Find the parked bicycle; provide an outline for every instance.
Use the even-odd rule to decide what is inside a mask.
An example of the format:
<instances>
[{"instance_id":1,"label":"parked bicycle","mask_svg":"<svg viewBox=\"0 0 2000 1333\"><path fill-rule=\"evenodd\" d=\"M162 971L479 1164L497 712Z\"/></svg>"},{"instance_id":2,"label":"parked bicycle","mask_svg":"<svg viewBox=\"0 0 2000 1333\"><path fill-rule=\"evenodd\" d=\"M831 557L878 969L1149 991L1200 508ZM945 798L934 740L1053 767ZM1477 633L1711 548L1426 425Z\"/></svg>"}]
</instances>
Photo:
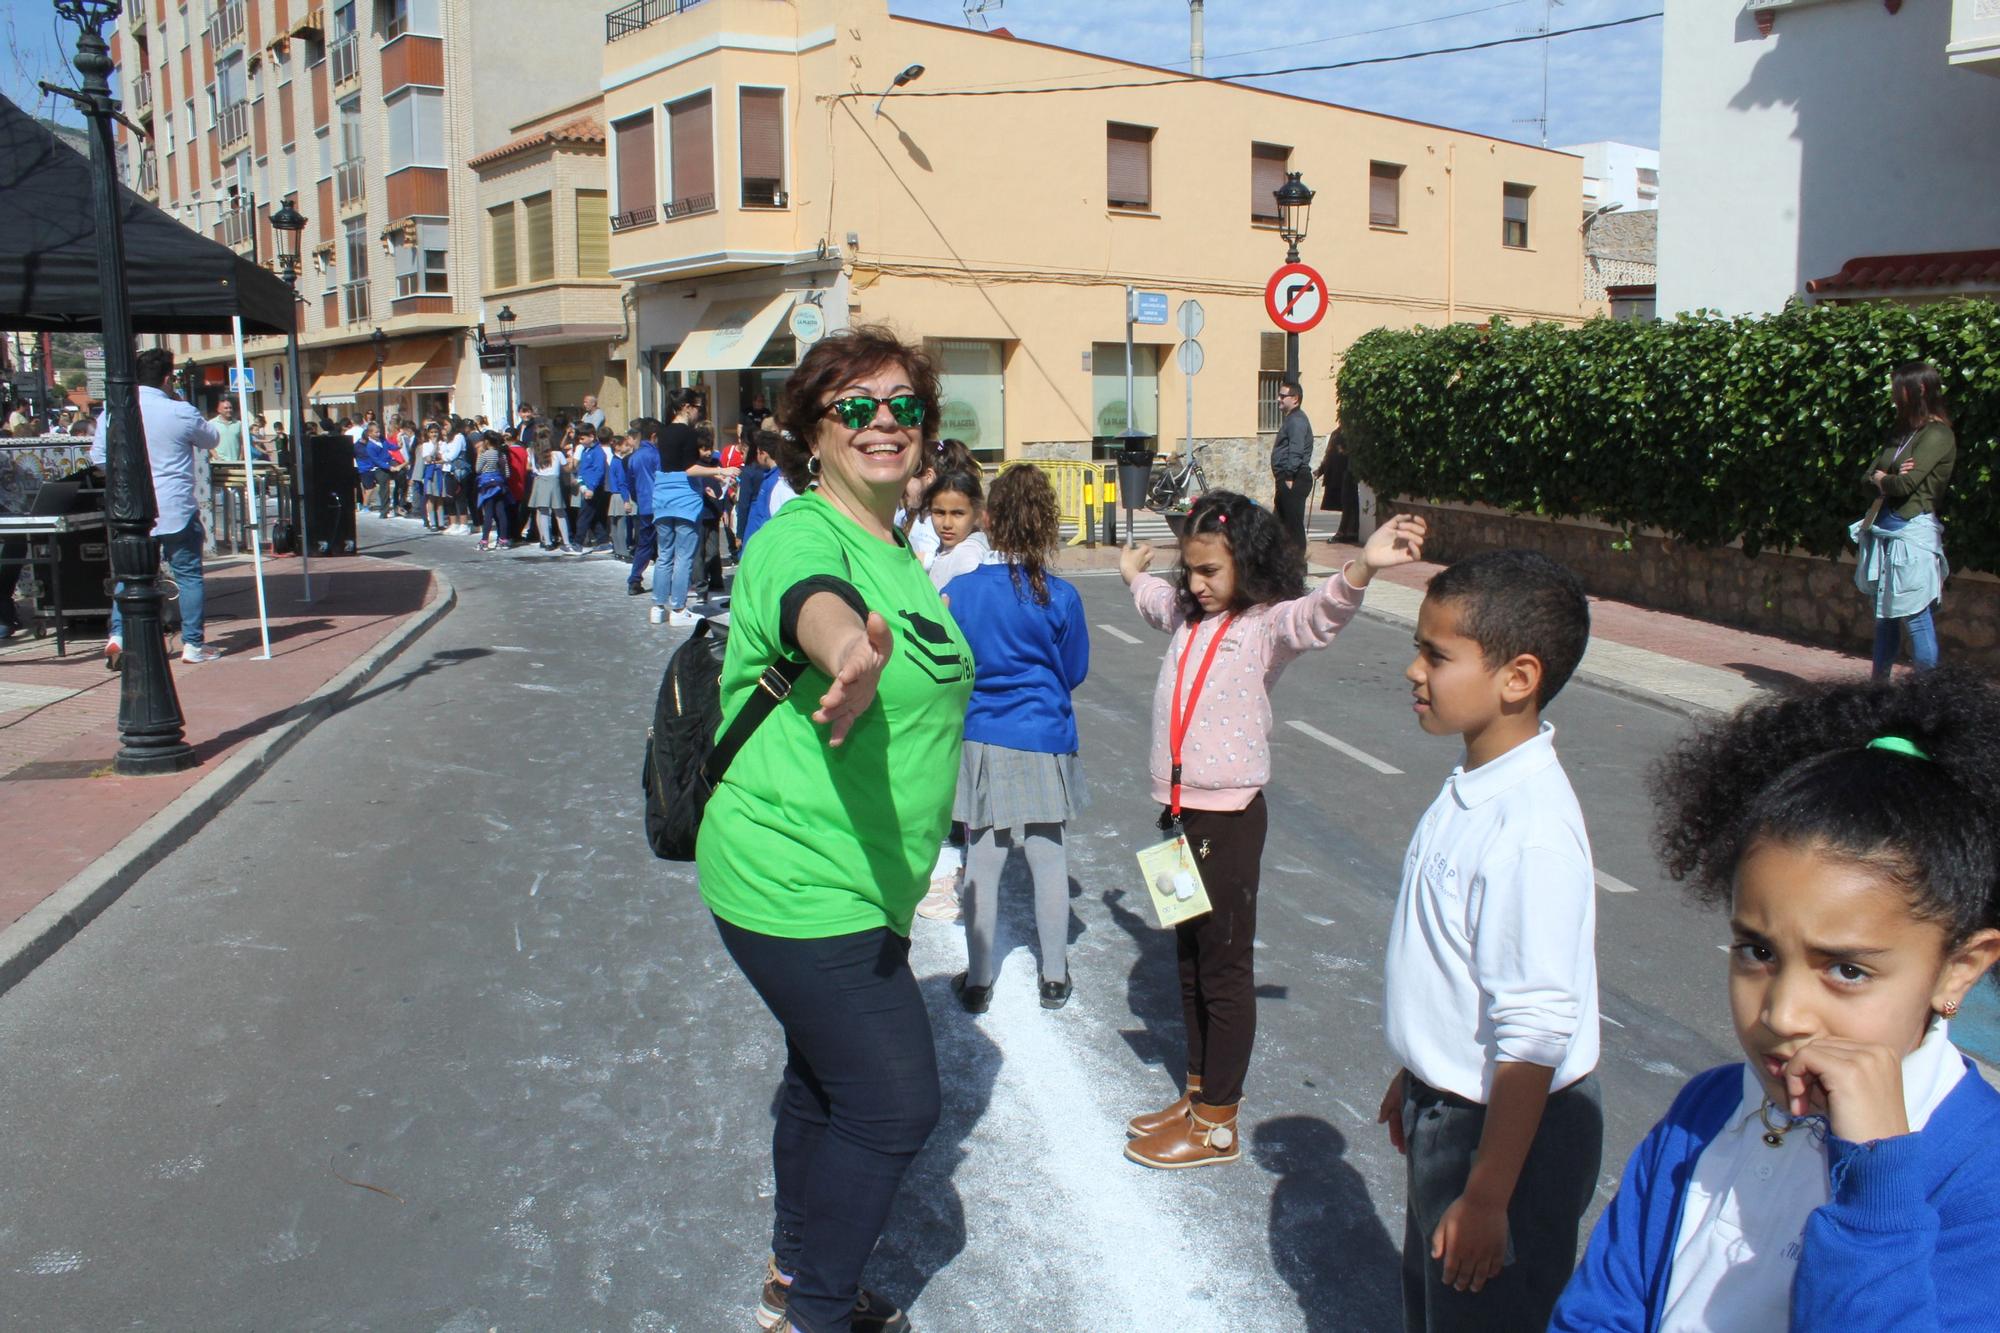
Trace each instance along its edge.
<instances>
[{"instance_id":1,"label":"parked bicycle","mask_svg":"<svg viewBox=\"0 0 2000 1333\"><path fill-rule=\"evenodd\" d=\"M1208 487L1200 457L1209 449L1207 445L1195 444L1185 458L1166 460L1156 466L1148 486L1146 507L1156 512L1185 512Z\"/></svg>"}]
</instances>

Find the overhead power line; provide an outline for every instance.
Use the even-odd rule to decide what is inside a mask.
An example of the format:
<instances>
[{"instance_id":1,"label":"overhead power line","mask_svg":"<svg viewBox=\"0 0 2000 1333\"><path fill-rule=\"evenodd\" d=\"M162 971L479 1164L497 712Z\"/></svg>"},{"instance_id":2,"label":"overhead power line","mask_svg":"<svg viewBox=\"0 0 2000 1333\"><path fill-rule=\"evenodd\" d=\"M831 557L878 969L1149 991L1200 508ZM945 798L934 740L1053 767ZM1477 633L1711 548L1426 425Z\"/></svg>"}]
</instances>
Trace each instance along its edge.
<instances>
[{"instance_id":1,"label":"overhead power line","mask_svg":"<svg viewBox=\"0 0 2000 1333\"><path fill-rule=\"evenodd\" d=\"M1468 44L1405 53L1234 74L1221 78L1190 75L1159 79L1049 88L1007 88L919 91L897 90L886 95L892 99L919 98L1027 96L1166 87L1186 83L1234 82L1403 62L1445 55L1467 53L1623 27L1664 17L1661 11L1564 29L1538 32ZM875 93L851 91L832 95L830 101L872 97Z\"/></svg>"}]
</instances>

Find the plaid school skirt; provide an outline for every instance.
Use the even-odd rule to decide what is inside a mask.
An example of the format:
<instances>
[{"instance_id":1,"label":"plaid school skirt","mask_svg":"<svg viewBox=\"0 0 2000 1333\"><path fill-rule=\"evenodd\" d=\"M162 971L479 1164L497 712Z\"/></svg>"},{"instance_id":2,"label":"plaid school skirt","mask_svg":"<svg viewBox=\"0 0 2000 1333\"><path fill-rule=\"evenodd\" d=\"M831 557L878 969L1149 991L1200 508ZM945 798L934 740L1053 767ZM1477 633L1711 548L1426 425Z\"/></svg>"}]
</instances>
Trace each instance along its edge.
<instances>
[{"instance_id":1,"label":"plaid school skirt","mask_svg":"<svg viewBox=\"0 0 2000 1333\"><path fill-rule=\"evenodd\" d=\"M967 740L963 747L952 818L972 829L991 827L1018 830L1030 823L1066 823L1088 808L1089 797L1078 754L1059 755L1014 749Z\"/></svg>"}]
</instances>

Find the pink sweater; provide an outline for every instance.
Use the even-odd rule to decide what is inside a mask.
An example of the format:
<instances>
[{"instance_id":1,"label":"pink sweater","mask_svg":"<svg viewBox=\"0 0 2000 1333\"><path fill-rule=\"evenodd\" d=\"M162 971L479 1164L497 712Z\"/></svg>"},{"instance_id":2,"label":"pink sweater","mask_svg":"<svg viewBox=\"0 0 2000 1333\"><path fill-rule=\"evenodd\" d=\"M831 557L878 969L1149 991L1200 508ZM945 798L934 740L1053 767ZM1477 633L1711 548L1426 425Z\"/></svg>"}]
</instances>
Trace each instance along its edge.
<instances>
[{"instance_id":1,"label":"pink sweater","mask_svg":"<svg viewBox=\"0 0 2000 1333\"><path fill-rule=\"evenodd\" d=\"M1269 735L1273 720L1268 691L1291 660L1306 651L1329 645L1359 607L1365 594L1340 573L1301 598L1259 606L1238 615L1213 660L1183 743L1182 807L1227 811L1245 808L1270 780ZM1189 662L1183 692L1190 689L1221 616L1188 623L1180 609L1176 587L1158 576L1143 573L1131 585L1135 606L1148 623L1172 636L1155 688L1150 766L1154 800L1168 804L1171 790L1170 721L1176 669L1192 638L1197 655Z\"/></svg>"}]
</instances>

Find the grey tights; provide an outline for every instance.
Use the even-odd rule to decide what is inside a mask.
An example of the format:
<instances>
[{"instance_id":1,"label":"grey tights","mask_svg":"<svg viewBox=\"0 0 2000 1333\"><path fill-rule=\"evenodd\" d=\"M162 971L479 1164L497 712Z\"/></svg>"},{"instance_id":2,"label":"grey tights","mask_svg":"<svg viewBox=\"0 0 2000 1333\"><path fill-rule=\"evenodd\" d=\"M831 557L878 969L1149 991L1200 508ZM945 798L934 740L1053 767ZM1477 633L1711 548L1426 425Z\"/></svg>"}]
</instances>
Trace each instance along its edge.
<instances>
[{"instance_id":1,"label":"grey tights","mask_svg":"<svg viewBox=\"0 0 2000 1333\"><path fill-rule=\"evenodd\" d=\"M1042 979L1057 982L1067 979L1066 952L1069 918L1069 892L1062 823L1032 823L1025 825L1018 843L1012 830L988 827L968 829L968 850L962 898L967 937L969 985L990 986L996 973L994 955L1000 881L1011 851L1018 846L1024 851L1034 884L1036 920L1041 949Z\"/></svg>"}]
</instances>

